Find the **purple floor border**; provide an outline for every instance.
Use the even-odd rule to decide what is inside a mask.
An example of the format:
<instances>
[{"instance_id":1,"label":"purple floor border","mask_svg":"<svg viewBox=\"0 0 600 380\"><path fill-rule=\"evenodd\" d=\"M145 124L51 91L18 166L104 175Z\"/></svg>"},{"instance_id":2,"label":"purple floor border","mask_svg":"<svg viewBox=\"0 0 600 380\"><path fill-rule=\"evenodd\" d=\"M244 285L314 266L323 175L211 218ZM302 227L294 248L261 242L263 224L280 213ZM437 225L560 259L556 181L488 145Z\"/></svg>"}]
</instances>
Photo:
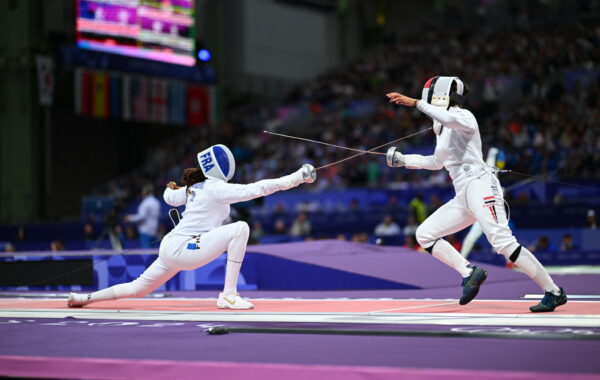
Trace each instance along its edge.
<instances>
[{"instance_id":1,"label":"purple floor border","mask_svg":"<svg viewBox=\"0 0 600 380\"><path fill-rule=\"evenodd\" d=\"M542 377L547 380L571 379L578 380L600 379L599 375L531 372L493 371L447 369L430 369L313 365L218 362L201 362L158 360L136 360L11 356L0 356L0 375L45 378L87 378L91 376L97 379L196 379L200 373L203 379L229 379L260 380L268 378L285 378L289 380L310 380L324 378L331 380L362 380L369 379L388 380L397 379L436 380L440 378L463 380L467 379L489 380L512 379L534 379Z\"/></svg>"}]
</instances>

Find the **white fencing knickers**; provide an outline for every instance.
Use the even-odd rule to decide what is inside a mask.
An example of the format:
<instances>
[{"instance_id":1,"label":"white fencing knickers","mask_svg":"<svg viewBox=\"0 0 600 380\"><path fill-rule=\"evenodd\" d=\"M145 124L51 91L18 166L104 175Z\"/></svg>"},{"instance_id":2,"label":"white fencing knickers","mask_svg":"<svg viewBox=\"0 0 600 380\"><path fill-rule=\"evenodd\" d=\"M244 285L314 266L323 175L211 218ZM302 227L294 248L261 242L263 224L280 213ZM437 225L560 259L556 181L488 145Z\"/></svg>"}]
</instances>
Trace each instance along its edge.
<instances>
[{"instance_id":1,"label":"white fencing knickers","mask_svg":"<svg viewBox=\"0 0 600 380\"><path fill-rule=\"evenodd\" d=\"M504 255L509 255L519 246L509 227L501 189L498 179L491 173L486 173L473 180L466 186L464 193L457 196L439 208L420 225L416 232L417 240L426 250L438 239L462 230L476 222L479 223L489 242L496 251Z\"/></svg>"},{"instance_id":2,"label":"white fencing knickers","mask_svg":"<svg viewBox=\"0 0 600 380\"><path fill-rule=\"evenodd\" d=\"M416 232L416 237L420 245L434 256L454 268L465 278L470 272L470 264L451 245L441 238L464 229L475 222L479 223L489 242L496 251L512 261L526 274L545 290L558 294L559 290L546 271L533 254L519 244L508 226L508 221L504 203L503 194L499 181L495 175L489 172L483 174L466 185L463 193L458 195L438 209L419 226Z\"/></svg>"},{"instance_id":3,"label":"white fencing knickers","mask_svg":"<svg viewBox=\"0 0 600 380\"><path fill-rule=\"evenodd\" d=\"M226 271L225 290L235 290L239 273L246 249L249 233L249 228L247 222L238 222L221 226L201 235L197 250L196 245L197 239L186 236L173 234L167 234L160 244L159 257L136 279L128 283L121 284L90 294L88 298L88 303L105 300L132 297L143 297L159 287L181 270L192 270L203 266L220 256L224 251L228 250L228 262Z\"/></svg>"}]
</instances>

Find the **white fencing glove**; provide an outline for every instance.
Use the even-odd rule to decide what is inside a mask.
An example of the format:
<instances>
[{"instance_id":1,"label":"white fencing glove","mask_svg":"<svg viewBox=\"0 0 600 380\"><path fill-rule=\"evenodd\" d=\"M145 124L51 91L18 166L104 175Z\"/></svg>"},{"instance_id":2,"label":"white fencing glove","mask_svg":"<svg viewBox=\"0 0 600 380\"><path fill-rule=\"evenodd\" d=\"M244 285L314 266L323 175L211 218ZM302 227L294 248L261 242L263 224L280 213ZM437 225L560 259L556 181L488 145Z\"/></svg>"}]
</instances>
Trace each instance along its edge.
<instances>
[{"instance_id":1,"label":"white fencing glove","mask_svg":"<svg viewBox=\"0 0 600 380\"><path fill-rule=\"evenodd\" d=\"M399 152L398 152L396 147L391 147L387 150L386 157L386 161L388 166L391 167L401 167L406 166L405 158L404 155Z\"/></svg>"},{"instance_id":2,"label":"white fencing glove","mask_svg":"<svg viewBox=\"0 0 600 380\"><path fill-rule=\"evenodd\" d=\"M315 169L313 165L309 164L305 164L300 168L304 182L309 183L313 183L317 178L317 174Z\"/></svg>"}]
</instances>

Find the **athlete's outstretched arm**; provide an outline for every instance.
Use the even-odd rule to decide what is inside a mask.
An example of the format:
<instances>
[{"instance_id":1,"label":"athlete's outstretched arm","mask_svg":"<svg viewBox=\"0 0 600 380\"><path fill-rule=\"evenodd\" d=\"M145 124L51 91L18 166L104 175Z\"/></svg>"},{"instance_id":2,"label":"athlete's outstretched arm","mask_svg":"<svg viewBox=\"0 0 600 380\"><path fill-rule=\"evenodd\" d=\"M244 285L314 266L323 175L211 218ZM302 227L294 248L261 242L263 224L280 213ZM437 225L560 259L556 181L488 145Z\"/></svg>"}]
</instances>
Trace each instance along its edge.
<instances>
[{"instance_id":1,"label":"athlete's outstretched arm","mask_svg":"<svg viewBox=\"0 0 600 380\"><path fill-rule=\"evenodd\" d=\"M248 184L232 184L224 182L214 182L204 189L212 192L212 196L219 202L231 204L232 203L242 202L269 195L278 191L287 190L300 185L305 182L312 182L317 177L311 165L305 165L301 168L292 174L275 179L267 179Z\"/></svg>"},{"instance_id":2,"label":"athlete's outstretched arm","mask_svg":"<svg viewBox=\"0 0 600 380\"><path fill-rule=\"evenodd\" d=\"M426 156L415 154L403 154L397 151L397 147L390 147L386 154L386 160L389 167L405 167L409 169L416 169L439 170L443 168L443 162L435 152L433 155Z\"/></svg>"},{"instance_id":3,"label":"athlete's outstretched arm","mask_svg":"<svg viewBox=\"0 0 600 380\"><path fill-rule=\"evenodd\" d=\"M469 115L463 111L455 112L450 112L440 107L434 106L424 101L408 97L404 95L395 92L387 94L387 96L390 100L390 102L411 107L415 107L420 111L449 128L467 131L472 130L472 126L468 122Z\"/></svg>"}]
</instances>

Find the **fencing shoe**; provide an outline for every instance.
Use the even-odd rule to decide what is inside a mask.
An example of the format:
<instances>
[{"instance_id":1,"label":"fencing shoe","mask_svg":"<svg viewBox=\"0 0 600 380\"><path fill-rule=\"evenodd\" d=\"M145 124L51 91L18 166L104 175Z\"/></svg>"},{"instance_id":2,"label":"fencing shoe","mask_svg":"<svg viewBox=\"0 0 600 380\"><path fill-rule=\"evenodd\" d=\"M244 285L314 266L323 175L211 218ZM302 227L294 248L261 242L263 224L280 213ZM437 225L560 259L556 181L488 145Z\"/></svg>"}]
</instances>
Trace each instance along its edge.
<instances>
[{"instance_id":1,"label":"fencing shoe","mask_svg":"<svg viewBox=\"0 0 600 380\"><path fill-rule=\"evenodd\" d=\"M238 292L233 292L228 294L220 293L217 302L217 306L222 309L234 309L238 310L247 309L253 309L254 305L248 301L239 296Z\"/></svg>"},{"instance_id":2,"label":"fencing shoe","mask_svg":"<svg viewBox=\"0 0 600 380\"><path fill-rule=\"evenodd\" d=\"M462 284L463 290L463 294L459 301L459 305L465 305L469 303L478 294L481 284L486 280L487 276L487 272L481 268L474 266L472 272L470 276L463 278Z\"/></svg>"},{"instance_id":3,"label":"fencing shoe","mask_svg":"<svg viewBox=\"0 0 600 380\"><path fill-rule=\"evenodd\" d=\"M567 303L567 298L566 294L562 288L558 288L560 289L560 293L558 296L553 294L552 292L546 291L544 296L540 303L536 305L530 307L530 312L550 312L554 311L556 307L563 305Z\"/></svg>"}]
</instances>

